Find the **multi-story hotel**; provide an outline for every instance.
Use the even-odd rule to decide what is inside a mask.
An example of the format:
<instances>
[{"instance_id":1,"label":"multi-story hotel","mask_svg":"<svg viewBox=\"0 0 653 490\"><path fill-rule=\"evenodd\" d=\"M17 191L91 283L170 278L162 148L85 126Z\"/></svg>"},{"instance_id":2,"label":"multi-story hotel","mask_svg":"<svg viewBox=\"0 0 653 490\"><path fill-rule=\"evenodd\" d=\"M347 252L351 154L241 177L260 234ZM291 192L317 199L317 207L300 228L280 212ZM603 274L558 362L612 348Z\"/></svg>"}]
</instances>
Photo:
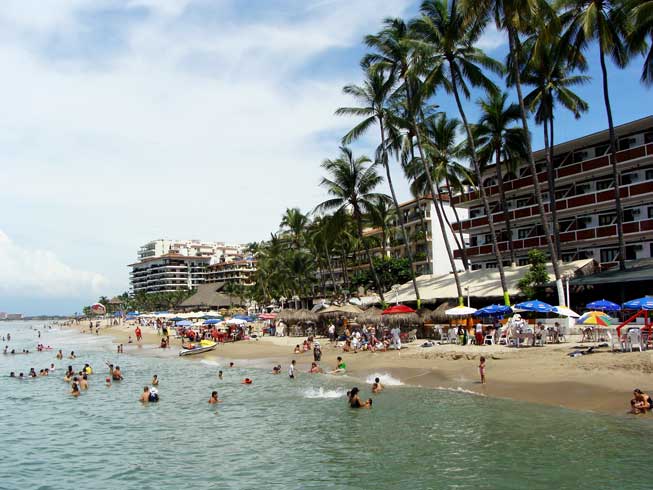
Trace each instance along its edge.
<instances>
[{"instance_id":1,"label":"multi-story hotel","mask_svg":"<svg viewBox=\"0 0 653 490\"><path fill-rule=\"evenodd\" d=\"M226 283L233 282L245 285L254 285L254 275L256 271L256 260L251 256L245 256L243 257L238 257L231 261L221 261L210 264L207 271L207 278L208 282L222 282Z\"/></svg>"},{"instance_id":2,"label":"multi-story hotel","mask_svg":"<svg viewBox=\"0 0 653 490\"><path fill-rule=\"evenodd\" d=\"M132 269L130 275L131 289L133 293L142 292L169 292L186 289L193 289L204 283L211 281L209 269L211 264L228 263L240 258L242 254L242 247L218 242L206 242L194 240L186 241L154 240L141 247L138 252L138 262L129 265Z\"/></svg>"},{"instance_id":3,"label":"multi-story hotel","mask_svg":"<svg viewBox=\"0 0 653 490\"><path fill-rule=\"evenodd\" d=\"M561 259L565 261L592 258L606 268L614 266L618 260L618 244L615 205L615 189L609 157L609 136L607 130L555 145L554 152L556 210L560 229ZM623 209L623 228L626 246L626 261L653 257L653 116L623 124L615 128L618 141L617 166L620 176L619 190ZM501 201L496 183L496 167L492 166L485 171L484 180L504 262L508 266L510 261L508 240L512 241L518 265L526 265L528 251L534 248L545 249L547 244L541 227L539 214L528 163L524 161L513 173L504 168L503 177L506 202ZM454 205L469 209L469 218L461 221L460 225L469 238L467 254L474 269L497 267L492 248L488 220L478 193L472 191L453 198ZM546 211L550 212L545 151L541 150L534 153ZM503 208L504 204L508 208L512 237L507 235Z\"/></svg>"},{"instance_id":4,"label":"multi-story hotel","mask_svg":"<svg viewBox=\"0 0 653 490\"><path fill-rule=\"evenodd\" d=\"M414 200L401 204L400 207L412 251L417 275L449 273L451 269L434 203L430 197L423 197L418 200ZM388 228L384 243L383 231L379 228L364 230L365 237L375 237L378 245L369 251L376 257L386 256L398 258L404 258L408 256L407 249L396 217ZM467 236L453 233L452 226L458 219L463 220L467 218L468 210L463 207L458 208L451 206L447 195L441 195L440 200L446 232L452 251L456 251L461 238L467 241ZM369 269L368 261L362 252L356 256L347 258L347 266L346 273L350 276L358 271ZM345 281L343 262L340 257L333 257L333 272L336 283L341 284ZM328 287L332 287L331 271L323 271L325 283ZM456 269L462 269L462 260L456 259Z\"/></svg>"}]
</instances>

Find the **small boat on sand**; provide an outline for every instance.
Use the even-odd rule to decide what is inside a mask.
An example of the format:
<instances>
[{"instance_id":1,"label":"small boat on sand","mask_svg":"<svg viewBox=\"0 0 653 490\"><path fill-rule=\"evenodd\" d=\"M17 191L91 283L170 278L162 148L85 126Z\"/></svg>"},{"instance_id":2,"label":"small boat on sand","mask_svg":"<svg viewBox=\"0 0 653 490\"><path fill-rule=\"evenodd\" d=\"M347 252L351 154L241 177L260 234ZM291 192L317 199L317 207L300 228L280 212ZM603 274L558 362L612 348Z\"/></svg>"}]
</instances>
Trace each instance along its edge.
<instances>
[{"instance_id":1,"label":"small boat on sand","mask_svg":"<svg viewBox=\"0 0 653 490\"><path fill-rule=\"evenodd\" d=\"M182 345L182 349L178 352L180 356L185 356L203 353L213 350L217 347L217 342L207 340L203 340L198 343L193 343Z\"/></svg>"}]
</instances>

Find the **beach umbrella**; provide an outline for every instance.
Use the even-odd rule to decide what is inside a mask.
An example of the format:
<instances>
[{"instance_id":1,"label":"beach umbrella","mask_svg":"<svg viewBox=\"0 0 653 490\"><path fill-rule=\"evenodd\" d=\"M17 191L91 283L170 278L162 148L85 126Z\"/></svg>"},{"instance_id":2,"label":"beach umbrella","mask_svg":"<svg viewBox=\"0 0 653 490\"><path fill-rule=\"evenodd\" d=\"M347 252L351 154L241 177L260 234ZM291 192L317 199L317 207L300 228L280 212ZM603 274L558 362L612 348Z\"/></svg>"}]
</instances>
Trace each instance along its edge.
<instances>
[{"instance_id":1,"label":"beach umbrella","mask_svg":"<svg viewBox=\"0 0 653 490\"><path fill-rule=\"evenodd\" d=\"M383 309L382 315L401 314L412 313L416 313L416 310L413 309L405 305L400 304L400 305L393 306L384 310Z\"/></svg>"},{"instance_id":2,"label":"beach umbrella","mask_svg":"<svg viewBox=\"0 0 653 490\"><path fill-rule=\"evenodd\" d=\"M233 318L226 321L227 324L236 325L243 325L249 323L245 320L236 318Z\"/></svg>"},{"instance_id":3,"label":"beach umbrella","mask_svg":"<svg viewBox=\"0 0 653 490\"><path fill-rule=\"evenodd\" d=\"M193 324L191 321L187 320L180 320L182 321L177 321L176 324L178 326L184 326L182 327L192 326Z\"/></svg>"},{"instance_id":4,"label":"beach umbrella","mask_svg":"<svg viewBox=\"0 0 653 490\"><path fill-rule=\"evenodd\" d=\"M612 325L617 322L604 312L600 311L589 311L577 319L576 322L577 325L582 325L603 326L607 327Z\"/></svg>"},{"instance_id":5,"label":"beach umbrella","mask_svg":"<svg viewBox=\"0 0 653 490\"><path fill-rule=\"evenodd\" d=\"M565 316L574 318L578 318L581 316L580 315L569 308L564 306L554 306L552 310L552 312L561 316Z\"/></svg>"},{"instance_id":6,"label":"beach umbrella","mask_svg":"<svg viewBox=\"0 0 653 490\"><path fill-rule=\"evenodd\" d=\"M212 319L208 319L203 322L206 325L213 325L218 324L222 321L219 319L214 318Z\"/></svg>"},{"instance_id":7,"label":"beach umbrella","mask_svg":"<svg viewBox=\"0 0 653 490\"><path fill-rule=\"evenodd\" d=\"M637 299L628 301L623 304L623 309L640 310L653 310L653 297L649 296Z\"/></svg>"},{"instance_id":8,"label":"beach umbrella","mask_svg":"<svg viewBox=\"0 0 653 490\"><path fill-rule=\"evenodd\" d=\"M264 313L259 315L259 319L266 320L272 320L276 318L278 314L274 313Z\"/></svg>"},{"instance_id":9,"label":"beach umbrella","mask_svg":"<svg viewBox=\"0 0 653 490\"><path fill-rule=\"evenodd\" d=\"M513 311L518 312L524 312L522 311L530 312L547 313L552 312L554 307L548 304L538 300L531 300L514 305Z\"/></svg>"},{"instance_id":10,"label":"beach umbrella","mask_svg":"<svg viewBox=\"0 0 653 490\"><path fill-rule=\"evenodd\" d=\"M170 320L174 322L177 322L185 320L185 318L177 316L170 319Z\"/></svg>"},{"instance_id":11,"label":"beach umbrella","mask_svg":"<svg viewBox=\"0 0 653 490\"><path fill-rule=\"evenodd\" d=\"M90 307L93 314L103 315L106 314L106 307L100 303L95 303Z\"/></svg>"},{"instance_id":12,"label":"beach umbrella","mask_svg":"<svg viewBox=\"0 0 653 490\"><path fill-rule=\"evenodd\" d=\"M478 310L470 307L462 306L456 306L456 307L449 309L445 311L445 315L450 316L468 316L473 314Z\"/></svg>"},{"instance_id":13,"label":"beach umbrella","mask_svg":"<svg viewBox=\"0 0 653 490\"><path fill-rule=\"evenodd\" d=\"M494 304L482 308L476 311L475 316L499 316L512 313L512 307L505 305Z\"/></svg>"},{"instance_id":14,"label":"beach umbrella","mask_svg":"<svg viewBox=\"0 0 653 490\"><path fill-rule=\"evenodd\" d=\"M586 305L586 309L587 308L591 310L614 311L618 311L622 308L617 304L607 300L602 299L591 302Z\"/></svg>"}]
</instances>

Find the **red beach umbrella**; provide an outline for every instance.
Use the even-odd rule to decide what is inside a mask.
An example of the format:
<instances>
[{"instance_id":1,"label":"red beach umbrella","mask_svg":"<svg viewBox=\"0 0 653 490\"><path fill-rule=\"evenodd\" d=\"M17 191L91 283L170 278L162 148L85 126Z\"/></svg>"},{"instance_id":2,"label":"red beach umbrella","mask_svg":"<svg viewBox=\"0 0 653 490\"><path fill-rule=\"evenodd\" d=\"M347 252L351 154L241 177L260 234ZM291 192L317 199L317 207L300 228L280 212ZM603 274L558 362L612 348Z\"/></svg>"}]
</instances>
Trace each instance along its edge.
<instances>
[{"instance_id":1,"label":"red beach umbrella","mask_svg":"<svg viewBox=\"0 0 653 490\"><path fill-rule=\"evenodd\" d=\"M417 311L405 305L397 305L387 309L382 312L382 315L401 314L411 313L415 313Z\"/></svg>"}]
</instances>

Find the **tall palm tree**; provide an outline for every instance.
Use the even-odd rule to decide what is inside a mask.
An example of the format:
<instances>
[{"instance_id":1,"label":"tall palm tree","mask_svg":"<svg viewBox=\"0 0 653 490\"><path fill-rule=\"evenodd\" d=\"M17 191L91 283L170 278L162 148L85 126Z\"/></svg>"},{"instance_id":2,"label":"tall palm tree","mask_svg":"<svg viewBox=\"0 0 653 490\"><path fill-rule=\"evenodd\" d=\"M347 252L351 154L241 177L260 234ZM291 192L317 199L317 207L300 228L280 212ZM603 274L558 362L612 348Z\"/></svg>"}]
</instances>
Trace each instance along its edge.
<instances>
[{"instance_id":1,"label":"tall palm tree","mask_svg":"<svg viewBox=\"0 0 653 490\"><path fill-rule=\"evenodd\" d=\"M289 234L294 247L299 250L303 239L303 235L309 223L309 219L307 215L303 214L299 208L287 208L282 218L280 225Z\"/></svg>"},{"instance_id":2,"label":"tall palm tree","mask_svg":"<svg viewBox=\"0 0 653 490\"><path fill-rule=\"evenodd\" d=\"M478 144L479 159L481 164L486 164L494 160L495 170L501 205L503 211L511 263L516 264L513 242L511 220L505 193L503 175L504 164L506 165L525 156L525 149L524 134L521 128L515 127L511 125L520 120L520 112L518 104L507 104L508 94L501 92L490 94L484 99L478 101L481 111L479 122L474 131Z\"/></svg>"},{"instance_id":3,"label":"tall palm tree","mask_svg":"<svg viewBox=\"0 0 653 490\"><path fill-rule=\"evenodd\" d=\"M320 185L326 188L328 194L332 197L317 206L315 210L324 211L350 209L356 222L358 235L363 245L365 252L381 301L385 302L383 293L367 242L364 238L363 229L363 214L369 210L374 200L383 199L383 195L372 191L384 180L377 172L374 164L370 165L371 160L365 156L355 158L351 149L343 146L339 157L335 159L326 159L321 166L331 175L322 179Z\"/></svg>"},{"instance_id":4,"label":"tall palm tree","mask_svg":"<svg viewBox=\"0 0 653 490\"><path fill-rule=\"evenodd\" d=\"M496 258L505 305L509 305L510 301L501 252L498 246L495 227L488 199L483 185L481 172L472 131L462 104L461 94L467 98L470 94L470 87L479 87L490 93L495 92L499 89L483 72L483 68L502 74L502 65L475 46L486 25L485 19L477 19L463 16L457 9L455 0L450 5L448 0L425 0L420 7L421 16L411 23L417 41L416 48L421 50L431 65L431 69L427 76L426 85L432 87L443 86L447 92L453 94L466 133L478 189L488 221L494 254Z\"/></svg>"},{"instance_id":5,"label":"tall palm tree","mask_svg":"<svg viewBox=\"0 0 653 490\"><path fill-rule=\"evenodd\" d=\"M586 62L581 53L570 52L566 43L562 43L558 36L547 35L542 39L537 39L542 36L540 32L523 44L527 61L521 83L534 86L533 90L525 96L525 103L534 114L536 122L543 126L549 195L549 204L557 255L561 257L560 229L557 216L555 189L554 138L554 116L556 103L572 112L577 120L589 107L587 102L573 92L572 88L589 82L591 77L570 74L575 68L586 69Z\"/></svg>"},{"instance_id":6,"label":"tall palm tree","mask_svg":"<svg viewBox=\"0 0 653 490\"><path fill-rule=\"evenodd\" d=\"M395 85L395 79L392 74L388 76L385 72L368 65L363 62L365 77L362 86L348 85L343 88L344 93L352 96L362 106L358 107L342 107L336 110L336 115L343 115L365 117L362 121L342 138L343 144L347 145L357 139L376 123L380 133L380 142L377 161L380 161L386 173L386 177L395 209L396 215L404 241L411 270L411 279L419 308L421 302L416 280L413 255L408 235L406 231L404 218L399 205L391 175L386 144L386 131L389 125L387 112L389 101Z\"/></svg>"},{"instance_id":7,"label":"tall palm tree","mask_svg":"<svg viewBox=\"0 0 653 490\"><path fill-rule=\"evenodd\" d=\"M620 177L617 167L617 141L615 132L609 91L606 55L620 68L625 67L628 62L630 54L626 46L625 40L628 30L628 24L622 0L559 0L557 5L561 10L561 21L566 30L563 36L563 42L568 43L580 52L586 49L590 43L596 40L599 48L599 59L601 68L603 85L603 95L609 129L609 150L613 176L619 252L619 270L625 270L625 243L623 231L623 210L620 193Z\"/></svg>"},{"instance_id":8,"label":"tall palm tree","mask_svg":"<svg viewBox=\"0 0 653 490\"><path fill-rule=\"evenodd\" d=\"M565 305L565 298L558 258L544 207L542 194L532 148L531 133L529 129L528 114L522 90L520 67L523 63L524 58L519 33L531 30L544 18L553 23L557 23L557 17L553 15L551 6L547 0L460 0L460 9L473 18L493 18L497 28L508 33L510 63L514 85L517 93L521 116L522 126L525 136L527 156L532 178L534 195L537 203L541 224L549 252L555 277L559 305Z\"/></svg>"},{"instance_id":9,"label":"tall palm tree","mask_svg":"<svg viewBox=\"0 0 653 490\"><path fill-rule=\"evenodd\" d=\"M406 119L408 126L407 138L411 149L416 145L429 185L429 191L437 217L443 241L454 279L458 297L458 303L462 306L464 302L462 288L454 257L446 230L443 218L428 162L426 158L418 125L420 118L423 114L423 103L427 96L418 77L420 64L413 55L413 50L410 45L411 40L410 31L407 24L401 18L389 18L384 21L384 27L378 34L366 36L365 43L376 51L364 57L364 62L371 64L390 73L403 82L396 92L397 98L403 94Z\"/></svg>"},{"instance_id":10,"label":"tall palm tree","mask_svg":"<svg viewBox=\"0 0 653 490\"><path fill-rule=\"evenodd\" d=\"M653 84L653 0L629 0L627 3L628 15L633 21L628 37L628 41L629 49L634 53L641 52L646 53L642 71L641 80L644 84L649 85ZM649 40L648 52L646 52L646 43L647 37Z\"/></svg>"}]
</instances>

